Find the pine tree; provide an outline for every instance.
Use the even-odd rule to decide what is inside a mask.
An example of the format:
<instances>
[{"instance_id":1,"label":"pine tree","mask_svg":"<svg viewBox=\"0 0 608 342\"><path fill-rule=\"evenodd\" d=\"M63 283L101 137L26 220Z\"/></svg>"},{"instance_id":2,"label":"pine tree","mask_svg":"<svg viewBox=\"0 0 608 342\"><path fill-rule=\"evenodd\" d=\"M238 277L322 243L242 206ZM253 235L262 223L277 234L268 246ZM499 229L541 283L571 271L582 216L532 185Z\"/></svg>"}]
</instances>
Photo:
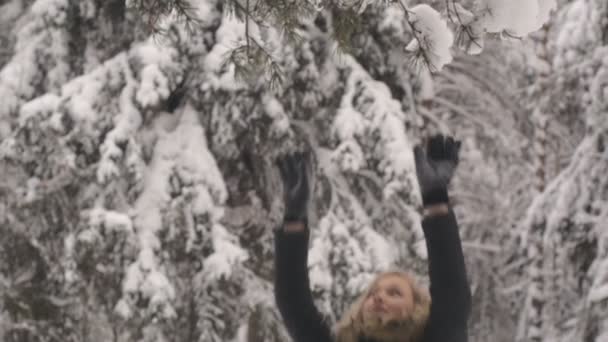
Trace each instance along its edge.
<instances>
[{"instance_id":1,"label":"pine tree","mask_svg":"<svg viewBox=\"0 0 608 342\"><path fill-rule=\"evenodd\" d=\"M462 173L454 191L463 221L463 234L470 255L479 264L498 238L490 233L491 221L479 215L478 206L488 202L500 209L508 207L496 193L496 173L522 152L506 143L517 139L515 95L500 93L509 71L497 45L486 42L488 55L459 58L441 73L413 69L411 58L432 58L426 39L445 38L449 30L464 22L447 22L435 12L443 2L407 7L388 2L350 1L294 2L295 9L274 1L114 1L12 0L1 6L14 6L11 58L0 63L0 168L1 172L0 237L0 333L6 341L36 340L55 341L197 341L256 340L256 334L280 341L286 336L272 299L272 229L280 223L279 183L273 159L280 154L306 147L314 152L315 197L312 223L311 275L321 310L334 321L376 272L396 266L424 274L424 248L417 211L419 205L411 149L425 135L433 130L452 131L471 137L464 143ZM476 188L483 194L469 208L464 190ZM479 33L488 17L477 12ZM453 57L446 53L436 57L443 62ZM280 87L267 86L279 77ZM472 166L475 161L485 162L482 168ZM495 32L515 29L504 25ZM502 189L508 188L508 180L501 180ZM480 271L476 280L487 281Z\"/></svg>"},{"instance_id":2,"label":"pine tree","mask_svg":"<svg viewBox=\"0 0 608 342\"><path fill-rule=\"evenodd\" d=\"M601 230L606 184L604 175L607 167L603 144L606 131L606 112L605 79L606 41L602 40L606 30L605 20L600 19L606 12L606 4L590 1L579 1L564 9L564 24L556 30L558 43L552 67L559 68L553 76L559 80L557 87L545 94L552 97L552 92L562 97L574 100L568 107L552 104L556 110L551 123L558 126L566 120L572 121L569 112L574 108L581 108L584 128L575 132L573 139L581 139L569 162L547 185L544 191L535 199L522 224L522 228L527 230L526 241L530 266L528 274L529 284L526 289L526 303L522 312L522 324L519 339L523 341L545 341L600 340L606 336L602 323L606 319L600 312L606 297L601 289L605 281L602 270L603 250L603 240ZM581 127L575 123L571 126L575 129ZM540 106L547 106L547 102L541 101ZM574 81L578 86L573 88Z\"/></svg>"}]
</instances>

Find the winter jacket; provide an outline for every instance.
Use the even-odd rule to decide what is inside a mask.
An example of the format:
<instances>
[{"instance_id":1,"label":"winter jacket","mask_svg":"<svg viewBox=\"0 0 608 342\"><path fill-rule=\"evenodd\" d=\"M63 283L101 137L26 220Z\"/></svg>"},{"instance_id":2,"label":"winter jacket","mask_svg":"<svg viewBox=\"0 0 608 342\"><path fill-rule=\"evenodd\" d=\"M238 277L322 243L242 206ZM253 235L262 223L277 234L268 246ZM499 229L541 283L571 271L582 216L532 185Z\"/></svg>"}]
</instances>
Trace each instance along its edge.
<instances>
[{"instance_id":1,"label":"winter jacket","mask_svg":"<svg viewBox=\"0 0 608 342\"><path fill-rule=\"evenodd\" d=\"M471 306L471 295L467 279L464 259L458 227L454 213L451 209L448 214L424 218L422 224L428 252L431 304L430 314L421 342L467 342L467 323ZM307 265L309 233L308 228L301 232L285 232L278 228L275 232L275 299L288 331L295 342L332 342L334 338L330 327L324 320L314 304L310 288ZM382 342L365 340L361 337L359 342Z\"/></svg>"}]
</instances>

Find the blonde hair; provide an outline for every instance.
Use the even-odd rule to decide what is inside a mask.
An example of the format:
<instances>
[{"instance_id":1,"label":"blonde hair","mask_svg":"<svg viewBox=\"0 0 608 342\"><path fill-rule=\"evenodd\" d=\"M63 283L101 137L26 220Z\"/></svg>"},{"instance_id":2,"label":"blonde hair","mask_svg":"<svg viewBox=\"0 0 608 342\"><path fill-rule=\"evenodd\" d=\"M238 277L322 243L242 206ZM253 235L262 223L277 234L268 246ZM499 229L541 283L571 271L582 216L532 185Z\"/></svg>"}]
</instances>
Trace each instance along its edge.
<instances>
[{"instance_id":1,"label":"blonde hair","mask_svg":"<svg viewBox=\"0 0 608 342\"><path fill-rule=\"evenodd\" d=\"M334 328L334 333L336 338L336 342L357 342L362 335L376 339L383 342L420 342L429 316L431 300L428 290L418 285L414 276L408 273L399 271L392 271L379 274L369 286L354 302L339 321ZM362 314L363 305L365 300L378 281L389 276L396 276L406 281L410 286L412 290L414 307L408 316L398 321L389 322L385 322L378 324L371 324L364 322Z\"/></svg>"}]
</instances>

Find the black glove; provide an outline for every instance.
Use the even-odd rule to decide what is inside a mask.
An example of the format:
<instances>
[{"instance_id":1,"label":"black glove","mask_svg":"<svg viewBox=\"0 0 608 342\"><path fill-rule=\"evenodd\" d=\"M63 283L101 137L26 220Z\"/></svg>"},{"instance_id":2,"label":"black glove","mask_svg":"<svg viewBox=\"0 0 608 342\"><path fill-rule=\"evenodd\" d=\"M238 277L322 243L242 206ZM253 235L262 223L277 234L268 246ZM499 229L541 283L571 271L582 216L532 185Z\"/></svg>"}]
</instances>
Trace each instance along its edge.
<instances>
[{"instance_id":1,"label":"black glove","mask_svg":"<svg viewBox=\"0 0 608 342\"><path fill-rule=\"evenodd\" d=\"M307 211L309 195L309 186L307 176L308 154L299 152L299 153L290 154L283 156L277 158L276 163L280 171L281 177L283 184L283 191L285 208L284 217L285 222L302 222L306 223L307 219Z\"/></svg>"},{"instance_id":2,"label":"black glove","mask_svg":"<svg viewBox=\"0 0 608 342\"><path fill-rule=\"evenodd\" d=\"M452 177L459 160L458 156L461 143L455 140L451 137L446 138L442 135L437 135L432 137L428 142L426 152L418 144L414 149L417 177L421 192L423 204L425 206L443 203L448 203L448 197L447 188Z\"/></svg>"}]
</instances>

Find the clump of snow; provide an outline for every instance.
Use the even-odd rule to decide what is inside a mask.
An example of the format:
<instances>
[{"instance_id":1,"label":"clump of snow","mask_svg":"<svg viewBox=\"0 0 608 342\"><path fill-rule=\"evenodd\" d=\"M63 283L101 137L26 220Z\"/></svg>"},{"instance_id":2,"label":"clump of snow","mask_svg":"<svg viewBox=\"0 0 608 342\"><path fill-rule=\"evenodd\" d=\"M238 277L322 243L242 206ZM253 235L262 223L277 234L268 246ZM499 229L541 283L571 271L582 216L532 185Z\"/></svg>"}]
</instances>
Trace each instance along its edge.
<instances>
[{"instance_id":1,"label":"clump of snow","mask_svg":"<svg viewBox=\"0 0 608 342\"><path fill-rule=\"evenodd\" d=\"M544 23L549 19L550 12L555 9L557 5L555 0L512 0L508 1L500 0L484 0L480 5L483 11L479 19L479 24L484 28L486 32L494 33L507 32L512 35L519 37L525 36L541 28Z\"/></svg>"},{"instance_id":2,"label":"clump of snow","mask_svg":"<svg viewBox=\"0 0 608 342\"><path fill-rule=\"evenodd\" d=\"M465 8L459 3L455 2L449 4L449 13L455 21L456 19L459 25L468 25L475 19L475 15L470 11Z\"/></svg>"},{"instance_id":3,"label":"clump of snow","mask_svg":"<svg viewBox=\"0 0 608 342\"><path fill-rule=\"evenodd\" d=\"M97 121L101 118L100 107L105 104L104 101L110 101L108 91L108 85L112 86L116 83L115 79L121 79L125 64L128 65L126 53L121 53L112 59L88 73L73 79L62 87L61 91L61 95L66 111L70 116L80 127L83 131L89 135L96 135L94 127Z\"/></svg>"},{"instance_id":4,"label":"clump of snow","mask_svg":"<svg viewBox=\"0 0 608 342\"><path fill-rule=\"evenodd\" d=\"M176 295L176 290L165 275L157 269L144 269L140 263L133 263L127 270L127 275L123 284L123 296L116 305L114 310L124 318L128 318L133 314L135 303L136 293L141 293L141 295L149 300L149 310L160 310L161 314L166 318L174 317L176 313L171 304Z\"/></svg>"},{"instance_id":5,"label":"clump of snow","mask_svg":"<svg viewBox=\"0 0 608 342\"><path fill-rule=\"evenodd\" d=\"M113 118L115 126L106 136L100 147L101 157L97 172L98 182L103 183L112 178L120 176L119 168L116 162L123 156L123 151L118 146L118 144L126 142L136 131L140 127L142 120L140 112L133 104L131 100L135 91L133 83L131 81L122 91L120 99L120 112Z\"/></svg>"},{"instance_id":6,"label":"clump of snow","mask_svg":"<svg viewBox=\"0 0 608 342\"><path fill-rule=\"evenodd\" d=\"M213 49L205 56L204 67L209 71L213 72L216 76L210 80L210 84L213 88L232 90L238 90L245 86L243 82L237 81L235 73L235 66L230 63L226 65L225 62L229 52L244 41L245 31L245 26L243 22L232 16L223 16L221 25L216 32L216 38L218 43L214 45ZM255 30L256 26L252 25L251 29ZM228 70L221 70L225 66Z\"/></svg>"},{"instance_id":7,"label":"clump of snow","mask_svg":"<svg viewBox=\"0 0 608 342\"><path fill-rule=\"evenodd\" d=\"M40 120L48 118L53 112L59 103L60 98L54 94L49 93L26 103L21 107L19 117L19 124L22 126L26 125L27 121L34 119L35 120Z\"/></svg>"},{"instance_id":8,"label":"clump of snow","mask_svg":"<svg viewBox=\"0 0 608 342\"><path fill-rule=\"evenodd\" d=\"M38 193L38 187L41 182L39 178L37 177L32 177L27 180L24 190L23 188L23 200L27 203L34 201L37 197Z\"/></svg>"},{"instance_id":9,"label":"clump of snow","mask_svg":"<svg viewBox=\"0 0 608 342\"><path fill-rule=\"evenodd\" d=\"M429 70L433 71L438 71L442 70L443 66L451 62L453 58L450 49L453 45L454 37L452 31L448 28L447 23L435 9L425 4L421 4L415 6L410 9L409 19L413 27L415 38L406 46L407 51L416 52L422 48L427 59L423 62L428 63Z\"/></svg>"},{"instance_id":10,"label":"clump of snow","mask_svg":"<svg viewBox=\"0 0 608 342\"><path fill-rule=\"evenodd\" d=\"M170 93L169 84L168 80L162 72L157 64L146 65L142 71L141 80L141 85L137 92L136 97L137 101L144 107L150 107L158 104L162 99L166 99Z\"/></svg>"},{"instance_id":11,"label":"clump of snow","mask_svg":"<svg viewBox=\"0 0 608 342\"><path fill-rule=\"evenodd\" d=\"M221 278L225 278L231 275L234 268L248 259L248 255L247 251L241 248L236 237L228 232L221 224L215 224L212 229L212 242L215 252L205 259L203 265L205 276L205 280L211 282Z\"/></svg>"},{"instance_id":12,"label":"clump of snow","mask_svg":"<svg viewBox=\"0 0 608 342\"><path fill-rule=\"evenodd\" d=\"M511 36L523 37L541 28L549 19L551 12L557 8L557 0L476 0L475 5L476 11L472 12L466 9L459 3L448 4L448 10L449 17L460 25L466 28L466 32L458 43L468 54L478 54L482 51L484 44L483 34L488 33L506 33ZM446 22L435 9L425 4L419 4L408 10L409 20L415 38L407 45L406 50L415 52L432 71L440 71L444 65L450 63L453 59L450 49L453 43L454 37Z\"/></svg>"},{"instance_id":13,"label":"clump of snow","mask_svg":"<svg viewBox=\"0 0 608 342\"><path fill-rule=\"evenodd\" d=\"M279 101L275 97L268 94L265 94L262 99L263 107L264 105L265 112L273 121L272 127L273 131L279 135L286 134L289 129L289 119L285 112L283 107Z\"/></svg>"},{"instance_id":14,"label":"clump of snow","mask_svg":"<svg viewBox=\"0 0 608 342\"><path fill-rule=\"evenodd\" d=\"M318 227L317 227L320 238L316 239L311 243L311 247L309 251L308 263L310 283L313 290L324 289L330 288L333 281L332 274L326 271L330 269L329 258L327 258L334 246L330 240L325 238L333 228L331 225L331 220L329 216L324 216L319 222Z\"/></svg>"},{"instance_id":15,"label":"clump of snow","mask_svg":"<svg viewBox=\"0 0 608 342\"><path fill-rule=\"evenodd\" d=\"M118 315L124 319L126 319L130 317L132 317L133 313L132 307L128 304L127 300L123 299L119 300L119 301L114 308L114 310Z\"/></svg>"},{"instance_id":16,"label":"clump of snow","mask_svg":"<svg viewBox=\"0 0 608 342\"><path fill-rule=\"evenodd\" d=\"M105 230L114 231L124 231L128 233L133 233L132 222L130 217L126 214L119 212L111 210L107 210L100 208L95 208L88 211L88 217L90 226L95 228L103 226Z\"/></svg>"},{"instance_id":17,"label":"clump of snow","mask_svg":"<svg viewBox=\"0 0 608 342\"><path fill-rule=\"evenodd\" d=\"M147 298L150 298L151 305L163 304L171 300L175 297L175 290L165 275L156 270L152 270L152 271L148 273L140 288L141 293Z\"/></svg>"},{"instance_id":18,"label":"clump of snow","mask_svg":"<svg viewBox=\"0 0 608 342\"><path fill-rule=\"evenodd\" d=\"M608 259L598 261L598 265L594 265L594 270L595 272L592 285L589 291L588 297L589 301L594 302L599 302L604 300L608 298Z\"/></svg>"},{"instance_id":19,"label":"clump of snow","mask_svg":"<svg viewBox=\"0 0 608 342\"><path fill-rule=\"evenodd\" d=\"M344 106L339 109L334 121L332 128L332 132L341 140L346 140L355 138L360 135L364 133L365 125L363 115L350 106Z\"/></svg>"},{"instance_id":20,"label":"clump of snow","mask_svg":"<svg viewBox=\"0 0 608 342\"><path fill-rule=\"evenodd\" d=\"M19 15L23 9L23 3L19 0L11 0L0 5L0 23L8 23Z\"/></svg>"},{"instance_id":21,"label":"clump of snow","mask_svg":"<svg viewBox=\"0 0 608 342\"><path fill-rule=\"evenodd\" d=\"M33 14L42 18L47 22L51 22L57 25L64 24L67 17L68 0L38 0L32 5L31 10Z\"/></svg>"},{"instance_id":22,"label":"clump of snow","mask_svg":"<svg viewBox=\"0 0 608 342\"><path fill-rule=\"evenodd\" d=\"M339 167L343 171L347 171L354 172L359 170L365 166L365 157L363 152L361 148L357 142L353 139L349 139L344 141L335 149L333 154L332 159Z\"/></svg>"},{"instance_id":23,"label":"clump of snow","mask_svg":"<svg viewBox=\"0 0 608 342\"><path fill-rule=\"evenodd\" d=\"M215 32L217 42L212 49L204 58L204 67L209 74L205 82L201 85L202 89L212 88L233 91L244 89L248 86L245 80L237 79L235 60L242 67L251 71L249 67L253 66L245 55L244 49L246 45L245 23L233 16L223 16L221 25ZM249 48L255 51L260 51L258 47L262 49L261 55L274 62L281 61L282 67L296 64L295 60L285 57L291 55L292 47L284 44L281 33L272 26L260 26L251 19L248 26ZM238 75L246 78L250 75L246 72ZM236 53L236 58L230 59L232 52Z\"/></svg>"},{"instance_id":24,"label":"clump of snow","mask_svg":"<svg viewBox=\"0 0 608 342\"><path fill-rule=\"evenodd\" d=\"M388 30L392 31L395 36L402 36L406 34L406 22L404 13L402 9L398 6L389 6L384 9L382 19L379 24L378 27L380 31L384 31Z\"/></svg>"},{"instance_id":25,"label":"clump of snow","mask_svg":"<svg viewBox=\"0 0 608 342\"><path fill-rule=\"evenodd\" d=\"M194 9L195 8L198 21L205 27L211 25L212 22L218 18L219 14L217 10L217 0L191 0L190 2Z\"/></svg>"},{"instance_id":26,"label":"clump of snow","mask_svg":"<svg viewBox=\"0 0 608 342\"><path fill-rule=\"evenodd\" d=\"M107 210L101 207L97 207L92 209L84 210L82 214L87 223L87 228L77 234L74 240L76 240L90 244L94 244L103 239L103 234L107 234L109 232L123 232L129 235L134 234L132 220L127 214L111 210Z\"/></svg>"},{"instance_id":27,"label":"clump of snow","mask_svg":"<svg viewBox=\"0 0 608 342\"><path fill-rule=\"evenodd\" d=\"M342 171L356 171L364 167L366 162L364 154L356 138L362 135L365 129L365 123L362 115L350 106L344 106L340 108L332 126L332 133L337 136L341 143L334 151L332 158Z\"/></svg>"},{"instance_id":28,"label":"clump of snow","mask_svg":"<svg viewBox=\"0 0 608 342\"><path fill-rule=\"evenodd\" d=\"M167 44L158 44L153 38L149 38L146 42L137 47L133 55L141 61L144 65L141 71L141 80L135 98L144 108L158 105L160 101L166 99L170 93L170 83L168 78L163 69L168 68L179 68L177 57L177 51L171 46Z\"/></svg>"}]
</instances>

